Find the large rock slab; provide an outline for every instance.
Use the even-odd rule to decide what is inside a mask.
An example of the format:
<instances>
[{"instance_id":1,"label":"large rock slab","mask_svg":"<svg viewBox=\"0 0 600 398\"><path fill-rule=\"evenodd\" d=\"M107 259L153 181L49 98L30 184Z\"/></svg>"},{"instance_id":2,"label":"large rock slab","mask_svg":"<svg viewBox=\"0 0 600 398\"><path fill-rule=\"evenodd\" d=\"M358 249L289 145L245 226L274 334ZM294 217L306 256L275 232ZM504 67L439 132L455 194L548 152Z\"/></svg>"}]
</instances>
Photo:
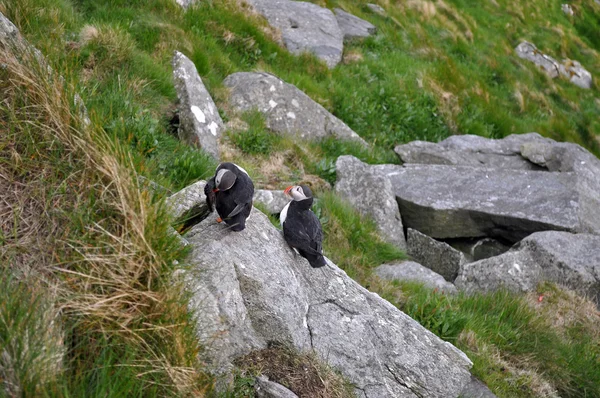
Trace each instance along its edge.
<instances>
[{"instance_id":1,"label":"large rock slab","mask_svg":"<svg viewBox=\"0 0 600 398\"><path fill-rule=\"evenodd\" d=\"M402 220L390 181L385 177L373 172L369 166L353 156L348 155L339 157L336 162L337 181L335 187L336 192L348 201L362 214L372 218L375 222L381 235L387 242L391 243L404 250L406 245Z\"/></svg>"},{"instance_id":2,"label":"large rock slab","mask_svg":"<svg viewBox=\"0 0 600 398\"><path fill-rule=\"evenodd\" d=\"M518 292L533 291L539 282L546 281L554 282L591 298L600 305L600 236L588 234L574 234L566 232L552 231L546 231L533 234L524 239L509 251L501 255L476 262L463 265L455 282L457 287L468 292L481 291L491 291L502 287Z\"/></svg>"},{"instance_id":3,"label":"large rock slab","mask_svg":"<svg viewBox=\"0 0 600 398\"><path fill-rule=\"evenodd\" d=\"M556 172L478 168L462 166L428 165L379 165L373 167L390 179L397 198L405 227L415 229L431 237L440 239L466 237L493 237L515 242L534 232L547 230L586 231L588 221L582 219L591 211L576 190L577 178L574 172Z\"/></svg>"},{"instance_id":4,"label":"large rock slab","mask_svg":"<svg viewBox=\"0 0 600 398\"><path fill-rule=\"evenodd\" d=\"M253 198L254 203L261 203L270 214L279 214L283 209L291 200L282 190L274 190L256 189Z\"/></svg>"},{"instance_id":5,"label":"large rock slab","mask_svg":"<svg viewBox=\"0 0 600 398\"><path fill-rule=\"evenodd\" d=\"M295 135L308 139L317 139L332 136L341 139L358 141L365 144L364 140L339 119L294 86L269 73L239 72L229 76L223 81L224 85L230 88L229 103L235 109L242 112L257 109L265 116L267 128L278 133Z\"/></svg>"},{"instance_id":6,"label":"large rock slab","mask_svg":"<svg viewBox=\"0 0 600 398\"><path fill-rule=\"evenodd\" d=\"M440 275L449 282L453 282L458 274L461 265L467 262L465 255L446 243L438 241L414 229L408 228L407 233L407 241L408 255L415 260Z\"/></svg>"},{"instance_id":7,"label":"large rock slab","mask_svg":"<svg viewBox=\"0 0 600 398\"><path fill-rule=\"evenodd\" d=\"M384 264L377 267L374 271L381 279L405 281L418 282L432 289L436 289L442 292L449 293L456 293L457 289L453 284L446 281L442 276L428 268L418 263L411 261L405 261L400 263L388 264Z\"/></svg>"},{"instance_id":8,"label":"large rock slab","mask_svg":"<svg viewBox=\"0 0 600 398\"><path fill-rule=\"evenodd\" d=\"M283 41L287 49L294 54L300 54L304 52L310 52L323 61L331 68L335 67L342 59L343 45L343 36L333 13L329 10L312 3L286 0L247 0L250 4L254 6L255 10L264 16L271 25L281 31Z\"/></svg>"},{"instance_id":9,"label":"large rock slab","mask_svg":"<svg viewBox=\"0 0 600 398\"><path fill-rule=\"evenodd\" d=\"M202 81L193 62L180 52L175 51L172 62L173 66L173 75L179 103L179 122L178 135L181 140L191 145L198 146L215 158L219 160L219 139L224 129L224 125L217 108L213 100Z\"/></svg>"},{"instance_id":10,"label":"large rock slab","mask_svg":"<svg viewBox=\"0 0 600 398\"><path fill-rule=\"evenodd\" d=\"M572 173L576 174L576 190L579 196L580 210L580 219L584 232L600 234L600 188L600 159L577 144L567 143L550 143L534 142L523 145L522 152L523 156L553 172Z\"/></svg>"},{"instance_id":11,"label":"large rock slab","mask_svg":"<svg viewBox=\"0 0 600 398\"><path fill-rule=\"evenodd\" d=\"M369 22L353 15L339 8L335 8L334 11L338 24L343 34L344 41L349 41L368 37L376 33L376 27Z\"/></svg>"},{"instance_id":12,"label":"large rock slab","mask_svg":"<svg viewBox=\"0 0 600 398\"><path fill-rule=\"evenodd\" d=\"M469 384L465 387L461 393L461 398L496 398L496 395L492 393L486 385L482 382L473 376L472 376Z\"/></svg>"},{"instance_id":13,"label":"large rock slab","mask_svg":"<svg viewBox=\"0 0 600 398\"><path fill-rule=\"evenodd\" d=\"M415 141L395 147L395 151L404 163L419 164L429 164L460 165L476 167L498 168L532 170L543 170L543 167L521 156L521 148L525 145L531 143L542 143L547 144L554 143L554 141L543 137L536 133L510 135L502 139L489 139L474 135L460 135L452 136L438 143L434 143L422 141Z\"/></svg>"},{"instance_id":14,"label":"large rock slab","mask_svg":"<svg viewBox=\"0 0 600 398\"><path fill-rule=\"evenodd\" d=\"M232 232L208 218L196 226L185 236L194 249L188 260L191 267L187 277L194 309L203 314L198 320L200 342L206 348L204 359L211 368L226 372L234 359L255 349L265 348L268 342L288 344L300 350L311 350L347 377L356 387L357 396L365 397L456 397L470 378L469 369L471 363L466 356L448 342L444 342L385 300L361 287L332 263L320 269L312 269L304 258L297 256L286 244L280 231L273 227L264 214L254 209L243 232Z\"/></svg>"}]
</instances>

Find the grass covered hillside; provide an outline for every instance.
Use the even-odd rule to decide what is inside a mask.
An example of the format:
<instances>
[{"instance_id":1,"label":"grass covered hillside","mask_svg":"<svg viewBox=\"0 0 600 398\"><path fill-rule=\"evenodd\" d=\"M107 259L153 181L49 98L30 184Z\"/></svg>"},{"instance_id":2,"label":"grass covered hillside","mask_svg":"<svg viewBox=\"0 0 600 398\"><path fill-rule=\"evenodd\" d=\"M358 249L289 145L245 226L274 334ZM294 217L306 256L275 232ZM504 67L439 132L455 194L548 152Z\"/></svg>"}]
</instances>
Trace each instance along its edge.
<instances>
[{"instance_id":1,"label":"grass covered hillside","mask_svg":"<svg viewBox=\"0 0 600 398\"><path fill-rule=\"evenodd\" d=\"M302 181L310 184L320 200L315 210L324 226L326 254L360 284L382 295L433 332L461 349L475 362L472 372L500 397L600 397L600 314L592 304L552 285L540 286L536 295L517 296L506 293L449 297L418 285L381 282L371 271L379 264L406 256L379 238L376 227L331 192L337 156L350 153L369 163L397 163L394 146L414 140L438 141L454 134L474 134L494 138L534 131L556 140L575 142L600 156L600 4L592 0L571 0L574 16L563 13L560 1L379 0L388 16L370 13L365 0L312 1L327 8L339 7L376 25L377 35L345 45L343 62L331 70L311 55L293 56L280 45L281 36L241 0L202 0L185 12L174 0L0 0L0 10L44 56L53 73L30 52L0 46L0 313L0 396L211 396L211 380L197 354L202 350L195 338L195 314L187 313L187 294L172 279L176 264L185 264L185 252L169 232L172 221L159 194L153 195L139 186L137 176L143 176L174 192L214 173L216 162L202 151L178 142L172 123L178 107L170 63L175 49L187 55L194 63L230 129L222 143L223 158L246 167L258 188L279 189ZM260 113L234 114L227 104L223 78L240 71L268 71L293 84L330 111L372 145L368 148L331 139L307 143L270 134ZM513 49L525 39L549 56L579 61L596 79L590 90L581 89L563 78L551 79L530 62L518 58ZM246 397L252 382L255 369L243 371L229 396ZM86 105L91 122L87 123L73 99L76 92Z\"/></svg>"}]
</instances>

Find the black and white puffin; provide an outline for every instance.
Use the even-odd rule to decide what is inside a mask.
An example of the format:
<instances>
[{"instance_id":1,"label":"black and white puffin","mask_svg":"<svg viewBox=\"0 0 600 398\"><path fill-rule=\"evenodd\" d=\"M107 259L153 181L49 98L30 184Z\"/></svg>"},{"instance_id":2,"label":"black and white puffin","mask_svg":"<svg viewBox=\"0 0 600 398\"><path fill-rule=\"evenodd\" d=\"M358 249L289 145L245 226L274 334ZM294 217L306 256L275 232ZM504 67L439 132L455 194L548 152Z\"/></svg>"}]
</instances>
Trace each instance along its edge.
<instances>
[{"instance_id":1,"label":"black and white puffin","mask_svg":"<svg viewBox=\"0 0 600 398\"><path fill-rule=\"evenodd\" d=\"M247 172L242 168L233 163L227 162L219 164L216 170L215 176L208 180L204 190L210 211L216 209L219 216L217 219L218 223L224 221L234 231L242 231L245 227L245 222L251 212L254 192L254 185Z\"/></svg>"},{"instance_id":2,"label":"black and white puffin","mask_svg":"<svg viewBox=\"0 0 600 398\"><path fill-rule=\"evenodd\" d=\"M284 193L292 198L292 199L284 208L280 214L280 220L283 230L284 237L287 243L303 257L307 259L310 264L313 268L318 268L326 265L326 261L322 253L322 241L323 237L321 225L317 217L311 210L313 199L311 189L303 184L299 186L291 186L285 189Z\"/></svg>"}]
</instances>

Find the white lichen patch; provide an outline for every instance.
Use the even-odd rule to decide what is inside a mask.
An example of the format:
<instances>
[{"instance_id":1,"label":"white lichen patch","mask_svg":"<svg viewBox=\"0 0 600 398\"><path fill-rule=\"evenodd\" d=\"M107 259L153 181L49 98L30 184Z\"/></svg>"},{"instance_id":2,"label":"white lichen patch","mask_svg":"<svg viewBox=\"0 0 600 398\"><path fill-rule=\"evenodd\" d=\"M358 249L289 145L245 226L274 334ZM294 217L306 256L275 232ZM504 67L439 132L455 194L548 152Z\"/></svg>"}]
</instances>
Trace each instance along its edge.
<instances>
[{"instance_id":1,"label":"white lichen patch","mask_svg":"<svg viewBox=\"0 0 600 398\"><path fill-rule=\"evenodd\" d=\"M198 122L202 123L206 123L206 119L205 115L202 111L198 106L193 105L192 107L191 105L191 110L194 115L198 121Z\"/></svg>"}]
</instances>

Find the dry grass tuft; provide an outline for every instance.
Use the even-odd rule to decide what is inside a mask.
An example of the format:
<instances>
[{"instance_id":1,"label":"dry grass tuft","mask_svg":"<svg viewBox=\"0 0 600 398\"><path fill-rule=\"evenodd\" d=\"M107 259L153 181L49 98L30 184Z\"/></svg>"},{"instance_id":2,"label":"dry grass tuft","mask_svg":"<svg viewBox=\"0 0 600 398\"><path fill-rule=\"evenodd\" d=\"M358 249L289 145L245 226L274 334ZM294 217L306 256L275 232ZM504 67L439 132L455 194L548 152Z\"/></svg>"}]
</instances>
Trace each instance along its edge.
<instances>
[{"instance_id":1,"label":"dry grass tuft","mask_svg":"<svg viewBox=\"0 0 600 398\"><path fill-rule=\"evenodd\" d=\"M73 90L33 52L0 46L0 130L5 132L0 138L0 209L2 215L0 257L12 275L48 280L57 290L56 304L48 314L60 312L72 330L70 358L75 371L82 371L96 358L79 359L77 350L90 348L82 345L101 337L129 347L138 354L133 363L123 363L148 383L178 394L202 394L196 360L197 347L191 346L186 329L187 314L180 289L169 282L170 268L180 249L174 239L168 237L169 218L162 206L153 202L149 194L139 190L128 165L128 153L112 142L102 131L86 123L74 103ZM114 43L116 58L127 46L117 42L124 37L111 28L100 28L97 39L105 44Z\"/></svg>"},{"instance_id":2,"label":"dry grass tuft","mask_svg":"<svg viewBox=\"0 0 600 398\"><path fill-rule=\"evenodd\" d=\"M302 398L348 398L354 396L352 387L343 377L334 371L320 360L314 353L299 353L290 348L279 345L274 345L268 348L250 353L236 360L236 365L246 372L255 375L261 374L266 376L271 380L285 386Z\"/></svg>"}]
</instances>

